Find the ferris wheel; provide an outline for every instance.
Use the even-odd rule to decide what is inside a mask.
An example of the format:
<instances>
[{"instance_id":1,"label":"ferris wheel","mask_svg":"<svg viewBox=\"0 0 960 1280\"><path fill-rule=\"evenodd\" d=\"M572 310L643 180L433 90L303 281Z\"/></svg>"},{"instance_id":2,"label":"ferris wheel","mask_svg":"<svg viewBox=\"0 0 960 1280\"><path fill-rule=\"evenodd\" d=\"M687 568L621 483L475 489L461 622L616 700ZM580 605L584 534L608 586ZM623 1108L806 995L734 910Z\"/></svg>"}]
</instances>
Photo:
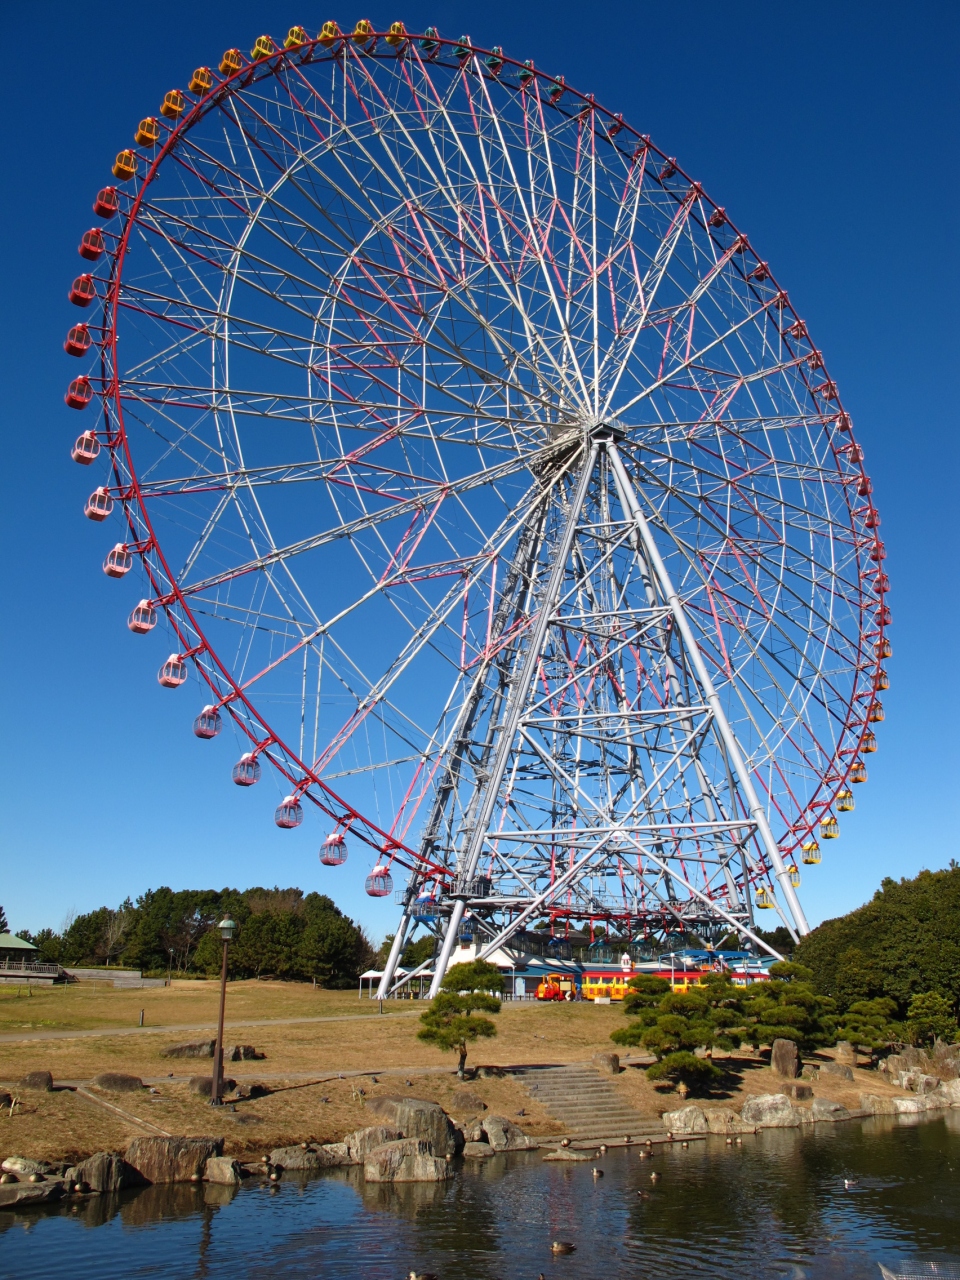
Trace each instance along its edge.
<instances>
[{"instance_id":1,"label":"ferris wheel","mask_svg":"<svg viewBox=\"0 0 960 1280\"><path fill-rule=\"evenodd\" d=\"M465 932L486 956L544 919L554 932L601 921L635 942L690 932L713 942L731 931L758 946L758 908L804 934L799 864L816 865L865 776L890 653L885 555L862 452L823 359L766 262L679 163L594 100L500 49L361 22L348 34L329 21L314 40L300 26L198 70L139 125L93 205L100 223L79 244L87 265L68 295L90 318L70 328L65 351L90 362L65 397L90 420L72 454L99 474L84 513L121 531L102 567L117 580L136 570L142 585L127 625L144 635L165 619L173 650L157 677L169 689L199 680L193 733L209 740L231 725L239 741L232 780L248 787L272 773L279 787L275 823L291 829L315 812L321 863L365 862L367 893L396 896L401 918L379 994L390 992L403 945L418 924L437 934L436 984Z\"/></svg>"}]
</instances>

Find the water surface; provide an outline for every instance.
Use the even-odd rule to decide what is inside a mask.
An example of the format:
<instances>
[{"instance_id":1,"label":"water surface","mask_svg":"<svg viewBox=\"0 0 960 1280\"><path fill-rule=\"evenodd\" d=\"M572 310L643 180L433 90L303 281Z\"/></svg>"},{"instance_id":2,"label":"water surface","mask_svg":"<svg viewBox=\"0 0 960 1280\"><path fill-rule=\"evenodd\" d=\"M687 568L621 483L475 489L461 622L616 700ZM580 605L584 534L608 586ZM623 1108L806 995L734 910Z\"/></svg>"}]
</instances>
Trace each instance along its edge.
<instances>
[{"instance_id":1,"label":"water surface","mask_svg":"<svg viewBox=\"0 0 960 1280\"><path fill-rule=\"evenodd\" d=\"M0 1212L0 1272L10 1275L95 1280L118 1276L180 1278L309 1277L401 1280L411 1270L433 1272L442 1280L551 1280L662 1280L706 1276L716 1280L862 1280L880 1280L880 1261L893 1270L960 1278L960 1112L914 1126L886 1119L744 1136L742 1147L728 1147L722 1138L660 1149L652 1160L639 1160L638 1149L611 1151L598 1163L606 1176L594 1180L591 1164L544 1164L539 1153L520 1153L464 1166L447 1185L365 1186L355 1170L333 1171L310 1182L287 1178L274 1187L248 1182L239 1190L189 1186L161 1187L18 1214ZM576 1243L576 1253L554 1258L549 1248L553 1239ZM859 1184L845 1190L844 1178Z\"/></svg>"}]
</instances>

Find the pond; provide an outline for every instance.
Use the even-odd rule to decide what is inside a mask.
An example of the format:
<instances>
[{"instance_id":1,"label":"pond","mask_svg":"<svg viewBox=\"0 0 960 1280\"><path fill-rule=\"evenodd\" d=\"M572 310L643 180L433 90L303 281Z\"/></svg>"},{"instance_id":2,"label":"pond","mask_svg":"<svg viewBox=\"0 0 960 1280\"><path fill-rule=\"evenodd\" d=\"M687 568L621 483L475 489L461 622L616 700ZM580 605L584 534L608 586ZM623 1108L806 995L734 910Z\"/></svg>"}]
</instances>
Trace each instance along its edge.
<instances>
[{"instance_id":1,"label":"pond","mask_svg":"<svg viewBox=\"0 0 960 1280\"><path fill-rule=\"evenodd\" d=\"M675 1280L701 1276L717 1280L841 1280L881 1280L880 1262L896 1274L960 1278L960 1116L960 1112L914 1125L883 1118L796 1130L768 1130L731 1147L721 1138L659 1148L652 1160L640 1160L638 1148L613 1150L596 1163L605 1176L594 1179L591 1163L543 1163L541 1153L520 1153L462 1166L447 1185L365 1186L357 1170L336 1170L308 1182L287 1177L274 1187L249 1181L240 1188L156 1187L115 1197L91 1197L50 1210L0 1214L0 1255L3 1275L69 1276L71 1280L148 1277L182 1278L307 1277L403 1280L411 1269L446 1280L598 1280ZM555 1258L549 1246L554 1239L574 1243L577 1251Z\"/></svg>"}]
</instances>

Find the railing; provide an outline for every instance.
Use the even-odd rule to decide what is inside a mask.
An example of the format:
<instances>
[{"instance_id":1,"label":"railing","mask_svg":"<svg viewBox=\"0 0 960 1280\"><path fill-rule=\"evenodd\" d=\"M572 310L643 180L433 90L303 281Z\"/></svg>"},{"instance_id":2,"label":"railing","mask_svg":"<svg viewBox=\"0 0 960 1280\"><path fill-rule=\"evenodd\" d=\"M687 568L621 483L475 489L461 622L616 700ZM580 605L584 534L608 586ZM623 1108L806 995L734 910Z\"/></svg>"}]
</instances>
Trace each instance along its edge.
<instances>
[{"instance_id":1,"label":"railing","mask_svg":"<svg viewBox=\"0 0 960 1280\"><path fill-rule=\"evenodd\" d=\"M37 976L58 976L62 970L58 964L42 963L19 962L3 959L0 963L0 973L10 973Z\"/></svg>"}]
</instances>

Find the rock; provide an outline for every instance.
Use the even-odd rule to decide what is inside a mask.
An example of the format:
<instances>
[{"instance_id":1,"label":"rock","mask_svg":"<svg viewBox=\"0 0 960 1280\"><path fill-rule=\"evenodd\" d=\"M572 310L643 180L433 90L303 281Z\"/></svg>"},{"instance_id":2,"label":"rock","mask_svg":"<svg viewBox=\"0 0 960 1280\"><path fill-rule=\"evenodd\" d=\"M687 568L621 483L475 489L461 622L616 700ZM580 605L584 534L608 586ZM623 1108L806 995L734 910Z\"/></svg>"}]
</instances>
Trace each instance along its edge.
<instances>
[{"instance_id":1,"label":"rock","mask_svg":"<svg viewBox=\"0 0 960 1280\"><path fill-rule=\"evenodd\" d=\"M20 1089L44 1091L53 1091L53 1079L50 1071L34 1071L23 1076L17 1084Z\"/></svg>"},{"instance_id":2,"label":"rock","mask_svg":"<svg viewBox=\"0 0 960 1280\"><path fill-rule=\"evenodd\" d=\"M406 1139L421 1139L430 1143L435 1156L456 1155L464 1136L457 1130L441 1107L435 1102L408 1097L385 1095L367 1100L368 1111L382 1118L383 1122L404 1135Z\"/></svg>"},{"instance_id":3,"label":"rock","mask_svg":"<svg viewBox=\"0 0 960 1280\"><path fill-rule=\"evenodd\" d=\"M236 1045L225 1054L225 1060L234 1062L244 1060L261 1060L265 1058L266 1054L262 1052L258 1052L254 1046L250 1045Z\"/></svg>"},{"instance_id":4,"label":"rock","mask_svg":"<svg viewBox=\"0 0 960 1280\"><path fill-rule=\"evenodd\" d=\"M746 1124L734 1110L727 1108L713 1108L704 1112L708 1131L715 1134L726 1134L746 1132L752 1132L754 1126Z\"/></svg>"},{"instance_id":5,"label":"rock","mask_svg":"<svg viewBox=\"0 0 960 1280\"><path fill-rule=\"evenodd\" d=\"M850 1114L849 1110L840 1103L820 1098L813 1100L811 1108L811 1116L814 1121L838 1121L848 1118Z\"/></svg>"},{"instance_id":6,"label":"rock","mask_svg":"<svg viewBox=\"0 0 960 1280\"><path fill-rule=\"evenodd\" d=\"M773 1042L771 1050L771 1059L770 1064L774 1074L786 1079L794 1079L799 1073L799 1066L797 1048L795 1041L777 1037Z\"/></svg>"},{"instance_id":7,"label":"rock","mask_svg":"<svg viewBox=\"0 0 960 1280\"><path fill-rule=\"evenodd\" d=\"M517 1126L505 1116L491 1114L482 1120L482 1129L488 1143L496 1151L507 1151L531 1149L539 1145L536 1141L530 1138Z\"/></svg>"},{"instance_id":8,"label":"rock","mask_svg":"<svg viewBox=\"0 0 960 1280\"><path fill-rule=\"evenodd\" d=\"M214 1058L216 1040L205 1040L205 1041L185 1043L168 1047L160 1051L160 1057L175 1058Z\"/></svg>"},{"instance_id":9,"label":"rock","mask_svg":"<svg viewBox=\"0 0 960 1280\"><path fill-rule=\"evenodd\" d=\"M14 1155L4 1159L0 1165L0 1172L14 1175L23 1181L31 1175L45 1175L52 1172L52 1167L48 1162L35 1160L22 1156Z\"/></svg>"},{"instance_id":10,"label":"rock","mask_svg":"<svg viewBox=\"0 0 960 1280\"><path fill-rule=\"evenodd\" d=\"M10 1106L13 1100L12 1095L8 1092L0 1089L0 1108L6 1108Z\"/></svg>"},{"instance_id":11,"label":"rock","mask_svg":"<svg viewBox=\"0 0 960 1280\"><path fill-rule=\"evenodd\" d=\"M938 1076L921 1073L919 1073L914 1087L917 1093L924 1095L931 1094L939 1088L941 1082Z\"/></svg>"},{"instance_id":12,"label":"rock","mask_svg":"<svg viewBox=\"0 0 960 1280\"><path fill-rule=\"evenodd\" d=\"M254 1099L268 1095L271 1091L267 1086L261 1083L252 1083L248 1084L238 1084L233 1095L238 1099Z\"/></svg>"},{"instance_id":13,"label":"rock","mask_svg":"<svg viewBox=\"0 0 960 1280\"><path fill-rule=\"evenodd\" d=\"M803 1100L807 1100L813 1098L813 1090L810 1085L794 1081L784 1086L783 1090L786 1095L796 1101Z\"/></svg>"},{"instance_id":14,"label":"rock","mask_svg":"<svg viewBox=\"0 0 960 1280\"><path fill-rule=\"evenodd\" d=\"M894 1112L899 1115L910 1114L918 1114L924 1112L929 1108L926 1099L921 1097L895 1097L891 1100Z\"/></svg>"},{"instance_id":15,"label":"rock","mask_svg":"<svg viewBox=\"0 0 960 1280\"><path fill-rule=\"evenodd\" d=\"M314 1173L323 1168L332 1167L343 1162L327 1152L322 1146L310 1144L305 1148L300 1145L273 1149L269 1157L269 1165L290 1172Z\"/></svg>"},{"instance_id":16,"label":"rock","mask_svg":"<svg viewBox=\"0 0 960 1280\"><path fill-rule=\"evenodd\" d=\"M39 1184L19 1183L0 1186L0 1209L23 1208L58 1200L63 1196L63 1185L59 1182L52 1181Z\"/></svg>"},{"instance_id":17,"label":"rock","mask_svg":"<svg viewBox=\"0 0 960 1280\"><path fill-rule=\"evenodd\" d=\"M952 1079L947 1081L942 1081L937 1093L942 1096L944 1100L952 1105L960 1105L960 1080Z\"/></svg>"},{"instance_id":18,"label":"rock","mask_svg":"<svg viewBox=\"0 0 960 1280\"><path fill-rule=\"evenodd\" d=\"M475 1093L461 1088L453 1093L452 1104L454 1110L471 1115L474 1115L487 1109L486 1103Z\"/></svg>"},{"instance_id":19,"label":"rock","mask_svg":"<svg viewBox=\"0 0 960 1280\"><path fill-rule=\"evenodd\" d=\"M816 1065L807 1063L803 1065L801 1072L801 1077L806 1080L811 1080L815 1081L819 1079L819 1070Z\"/></svg>"},{"instance_id":20,"label":"rock","mask_svg":"<svg viewBox=\"0 0 960 1280\"><path fill-rule=\"evenodd\" d=\"M208 1075L191 1077L189 1081L189 1087L192 1092L200 1096L208 1098L212 1096L212 1077ZM237 1086L236 1081L230 1078L223 1078L221 1082L221 1098L227 1093L235 1090Z\"/></svg>"},{"instance_id":21,"label":"rock","mask_svg":"<svg viewBox=\"0 0 960 1280\"><path fill-rule=\"evenodd\" d=\"M203 1177L206 1182L227 1185L238 1185L241 1180L241 1171L238 1162L232 1158L221 1156L213 1156L207 1160L204 1169Z\"/></svg>"},{"instance_id":22,"label":"rock","mask_svg":"<svg viewBox=\"0 0 960 1280\"><path fill-rule=\"evenodd\" d=\"M502 1068L495 1066L479 1066L475 1072L475 1077L479 1079L496 1078L502 1078L505 1074Z\"/></svg>"},{"instance_id":23,"label":"rock","mask_svg":"<svg viewBox=\"0 0 960 1280\"><path fill-rule=\"evenodd\" d=\"M852 1043L848 1041L838 1041L835 1047L835 1061L854 1067L856 1066L856 1054Z\"/></svg>"},{"instance_id":24,"label":"rock","mask_svg":"<svg viewBox=\"0 0 960 1280\"><path fill-rule=\"evenodd\" d=\"M99 1074L90 1083L101 1090L118 1093L136 1092L144 1088L141 1078L121 1073L106 1072Z\"/></svg>"},{"instance_id":25,"label":"rock","mask_svg":"<svg viewBox=\"0 0 960 1280\"><path fill-rule=\"evenodd\" d=\"M801 1115L784 1094L755 1096L749 1099L743 1105L741 1115L743 1121L758 1128L781 1127L797 1127L801 1122Z\"/></svg>"},{"instance_id":26,"label":"rock","mask_svg":"<svg viewBox=\"0 0 960 1280\"><path fill-rule=\"evenodd\" d=\"M130 1143L125 1153L126 1162L134 1167L145 1180L151 1183L165 1183L188 1182L201 1176L206 1162L210 1157L223 1155L223 1138L194 1138L153 1136L137 1138Z\"/></svg>"},{"instance_id":27,"label":"rock","mask_svg":"<svg viewBox=\"0 0 960 1280\"><path fill-rule=\"evenodd\" d=\"M819 1070L821 1075L827 1075L837 1077L851 1081L853 1080L853 1071L850 1065L832 1061L827 1061L820 1064Z\"/></svg>"},{"instance_id":28,"label":"rock","mask_svg":"<svg viewBox=\"0 0 960 1280\"><path fill-rule=\"evenodd\" d=\"M115 1192L141 1184L143 1180L138 1171L118 1154L107 1152L99 1152L85 1160L72 1171L74 1182L86 1184L91 1191L101 1193Z\"/></svg>"},{"instance_id":29,"label":"rock","mask_svg":"<svg viewBox=\"0 0 960 1280\"><path fill-rule=\"evenodd\" d=\"M463 1149L462 1154L464 1158L471 1158L484 1159L492 1156L496 1153L493 1148L489 1143L481 1141L471 1141L466 1143Z\"/></svg>"},{"instance_id":30,"label":"rock","mask_svg":"<svg viewBox=\"0 0 960 1280\"><path fill-rule=\"evenodd\" d=\"M620 1073L620 1065L619 1054L612 1052L603 1052L593 1055L591 1061L591 1065L597 1070L604 1074L617 1075Z\"/></svg>"},{"instance_id":31,"label":"rock","mask_svg":"<svg viewBox=\"0 0 960 1280\"><path fill-rule=\"evenodd\" d=\"M890 1098L867 1094L861 1094L859 1098L859 1109L869 1114L896 1114L896 1109L893 1104L894 1100Z\"/></svg>"},{"instance_id":32,"label":"rock","mask_svg":"<svg viewBox=\"0 0 960 1280\"><path fill-rule=\"evenodd\" d=\"M562 1147L549 1153L544 1157L544 1161L571 1161L576 1162L589 1161L593 1157L588 1153Z\"/></svg>"},{"instance_id":33,"label":"rock","mask_svg":"<svg viewBox=\"0 0 960 1280\"><path fill-rule=\"evenodd\" d=\"M351 1163L362 1164L371 1150L388 1143L405 1137L402 1131L387 1125L375 1125L360 1129L346 1136L343 1141L345 1149Z\"/></svg>"},{"instance_id":34,"label":"rock","mask_svg":"<svg viewBox=\"0 0 960 1280\"><path fill-rule=\"evenodd\" d=\"M665 1112L662 1117L663 1123L667 1130L676 1134L699 1133L704 1133L708 1131L708 1125L706 1116L703 1110L698 1106L691 1104L675 1111Z\"/></svg>"},{"instance_id":35,"label":"rock","mask_svg":"<svg viewBox=\"0 0 960 1280\"><path fill-rule=\"evenodd\" d=\"M443 1158L435 1155L430 1143L423 1139L408 1138L381 1145L369 1152L364 1163L364 1177L367 1182L439 1182L447 1180L451 1176L452 1170L450 1163Z\"/></svg>"},{"instance_id":36,"label":"rock","mask_svg":"<svg viewBox=\"0 0 960 1280\"><path fill-rule=\"evenodd\" d=\"M321 1148L330 1158L332 1165L345 1165L354 1163L347 1145L344 1141L336 1143L322 1144Z\"/></svg>"}]
</instances>

